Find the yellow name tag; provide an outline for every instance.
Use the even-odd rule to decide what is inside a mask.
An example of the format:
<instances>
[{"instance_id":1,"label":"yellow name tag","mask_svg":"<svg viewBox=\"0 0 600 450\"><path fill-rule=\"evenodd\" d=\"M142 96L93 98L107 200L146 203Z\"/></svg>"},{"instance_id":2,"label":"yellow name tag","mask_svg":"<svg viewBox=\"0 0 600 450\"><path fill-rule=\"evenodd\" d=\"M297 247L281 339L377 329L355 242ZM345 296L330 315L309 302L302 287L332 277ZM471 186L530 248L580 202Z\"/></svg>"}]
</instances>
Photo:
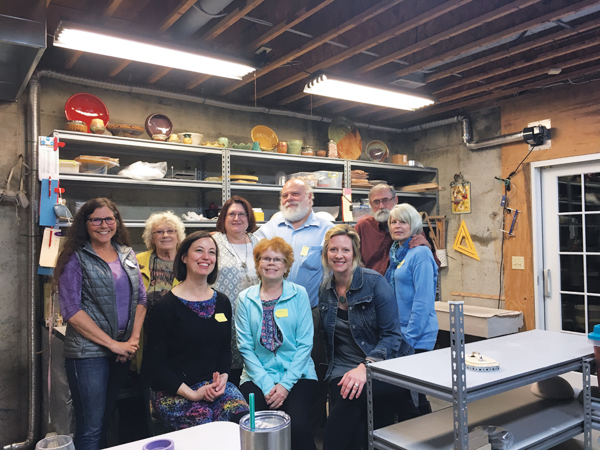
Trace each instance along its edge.
<instances>
[{"instance_id":1,"label":"yellow name tag","mask_svg":"<svg viewBox=\"0 0 600 450\"><path fill-rule=\"evenodd\" d=\"M288 309L280 309L275 311L275 316L279 318L289 317L288 316Z\"/></svg>"},{"instance_id":2,"label":"yellow name tag","mask_svg":"<svg viewBox=\"0 0 600 450\"><path fill-rule=\"evenodd\" d=\"M399 269L404 264L404 260L403 260L398 264L397 269Z\"/></svg>"},{"instance_id":3,"label":"yellow name tag","mask_svg":"<svg viewBox=\"0 0 600 450\"><path fill-rule=\"evenodd\" d=\"M215 315L215 319L219 322L226 322L227 320L227 319L224 313L218 313Z\"/></svg>"},{"instance_id":4,"label":"yellow name tag","mask_svg":"<svg viewBox=\"0 0 600 450\"><path fill-rule=\"evenodd\" d=\"M309 247L307 246L303 246L303 247L301 251L300 256L307 256L307 255L309 251Z\"/></svg>"}]
</instances>

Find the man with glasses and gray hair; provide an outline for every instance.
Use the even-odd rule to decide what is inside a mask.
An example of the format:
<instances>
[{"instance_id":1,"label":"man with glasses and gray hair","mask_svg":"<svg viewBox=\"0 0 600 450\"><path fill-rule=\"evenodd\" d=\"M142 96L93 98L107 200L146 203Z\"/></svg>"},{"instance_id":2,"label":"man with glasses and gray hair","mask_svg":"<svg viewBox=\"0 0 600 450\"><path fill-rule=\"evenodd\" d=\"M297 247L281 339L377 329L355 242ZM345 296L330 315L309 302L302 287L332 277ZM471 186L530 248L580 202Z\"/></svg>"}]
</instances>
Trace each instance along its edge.
<instances>
[{"instance_id":1,"label":"man with glasses and gray hair","mask_svg":"<svg viewBox=\"0 0 600 450\"><path fill-rule=\"evenodd\" d=\"M365 266L378 272L382 275L385 275L389 262L389 251L393 241L390 235L388 227L388 222L390 211L397 203L397 199L395 191L392 187L386 184L378 184L369 190L369 201L372 212L372 216L367 215L360 218L354 228L360 237L362 260Z\"/></svg>"}]
</instances>

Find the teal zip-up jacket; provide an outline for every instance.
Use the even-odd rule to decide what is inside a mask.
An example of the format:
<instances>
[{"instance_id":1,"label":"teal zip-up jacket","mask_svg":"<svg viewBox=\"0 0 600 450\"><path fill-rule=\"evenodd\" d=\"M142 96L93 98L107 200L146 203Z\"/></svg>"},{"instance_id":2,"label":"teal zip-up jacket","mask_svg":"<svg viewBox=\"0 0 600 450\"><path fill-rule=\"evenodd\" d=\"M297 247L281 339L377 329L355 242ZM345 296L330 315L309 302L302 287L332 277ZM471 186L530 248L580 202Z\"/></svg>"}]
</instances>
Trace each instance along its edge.
<instances>
[{"instance_id":1,"label":"teal zip-up jacket","mask_svg":"<svg viewBox=\"0 0 600 450\"><path fill-rule=\"evenodd\" d=\"M299 379L310 379L317 380L314 364L311 358L314 328L308 295L304 287L284 280L282 294L274 310L275 321L282 334L283 342L276 352L272 352L264 347L260 341L263 318L263 311L260 296L260 284L246 289L239 294L235 318L238 347L244 361L244 367L240 383L252 381L267 395L277 383L290 391Z\"/></svg>"}]
</instances>

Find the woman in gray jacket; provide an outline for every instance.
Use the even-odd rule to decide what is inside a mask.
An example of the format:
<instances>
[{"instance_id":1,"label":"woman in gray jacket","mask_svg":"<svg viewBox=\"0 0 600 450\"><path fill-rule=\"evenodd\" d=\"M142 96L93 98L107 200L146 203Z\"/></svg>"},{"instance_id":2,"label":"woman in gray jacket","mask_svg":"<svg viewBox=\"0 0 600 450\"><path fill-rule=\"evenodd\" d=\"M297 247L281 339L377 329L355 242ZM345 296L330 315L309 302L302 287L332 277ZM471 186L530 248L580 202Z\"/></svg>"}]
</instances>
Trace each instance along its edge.
<instances>
[{"instance_id":1,"label":"woman in gray jacket","mask_svg":"<svg viewBox=\"0 0 600 450\"><path fill-rule=\"evenodd\" d=\"M129 238L120 215L114 203L106 198L95 198L85 203L76 215L58 259L53 275L58 288L61 315L68 322L64 347L65 365L75 413L76 427L74 443L77 450L96 450L107 446L103 433L129 369L131 359L137 351L141 328L146 312L146 293L135 255L129 246Z\"/></svg>"}]
</instances>

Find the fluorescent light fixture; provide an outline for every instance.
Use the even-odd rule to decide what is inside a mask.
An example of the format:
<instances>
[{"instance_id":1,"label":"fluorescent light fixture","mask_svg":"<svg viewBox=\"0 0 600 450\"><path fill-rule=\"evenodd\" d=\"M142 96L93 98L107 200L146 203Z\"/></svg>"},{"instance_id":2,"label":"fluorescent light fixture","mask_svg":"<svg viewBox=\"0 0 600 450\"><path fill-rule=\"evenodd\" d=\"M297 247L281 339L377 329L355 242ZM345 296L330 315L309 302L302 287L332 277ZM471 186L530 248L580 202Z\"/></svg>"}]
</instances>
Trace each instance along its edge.
<instances>
[{"instance_id":1,"label":"fluorescent light fixture","mask_svg":"<svg viewBox=\"0 0 600 450\"><path fill-rule=\"evenodd\" d=\"M350 81L324 74L320 74L308 82L304 89L305 93L313 94L361 103L406 110L414 110L435 103L431 98L413 95L408 93L390 89L386 89L361 83Z\"/></svg>"},{"instance_id":2,"label":"fluorescent light fixture","mask_svg":"<svg viewBox=\"0 0 600 450\"><path fill-rule=\"evenodd\" d=\"M215 76L233 79L241 79L246 75L252 72L256 69L247 63L224 59L218 56L205 53L198 53L187 49L174 46L166 46L162 43L153 42L149 39L136 38L120 36L106 31L62 21L56 29L54 40L54 46L146 63Z\"/></svg>"}]
</instances>

